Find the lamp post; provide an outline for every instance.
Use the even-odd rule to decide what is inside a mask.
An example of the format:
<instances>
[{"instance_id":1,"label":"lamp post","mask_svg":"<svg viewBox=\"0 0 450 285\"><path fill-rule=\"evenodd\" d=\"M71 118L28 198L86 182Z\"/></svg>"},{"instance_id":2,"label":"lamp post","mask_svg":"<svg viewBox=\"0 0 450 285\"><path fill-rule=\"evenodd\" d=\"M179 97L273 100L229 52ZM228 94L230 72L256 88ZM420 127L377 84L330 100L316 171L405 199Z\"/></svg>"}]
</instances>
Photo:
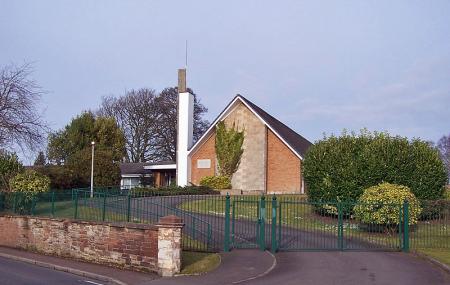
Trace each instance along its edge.
<instances>
[{"instance_id":1,"label":"lamp post","mask_svg":"<svg viewBox=\"0 0 450 285\"><path fill-rule=\"evenodd\" d=\"M90 197L93 198L94 182L94 175L93 177L94 171L94 157L95 141L93 141L91 142L92 150L91 167L91 184L90 193Z\"/></svg>"}]
</instances>

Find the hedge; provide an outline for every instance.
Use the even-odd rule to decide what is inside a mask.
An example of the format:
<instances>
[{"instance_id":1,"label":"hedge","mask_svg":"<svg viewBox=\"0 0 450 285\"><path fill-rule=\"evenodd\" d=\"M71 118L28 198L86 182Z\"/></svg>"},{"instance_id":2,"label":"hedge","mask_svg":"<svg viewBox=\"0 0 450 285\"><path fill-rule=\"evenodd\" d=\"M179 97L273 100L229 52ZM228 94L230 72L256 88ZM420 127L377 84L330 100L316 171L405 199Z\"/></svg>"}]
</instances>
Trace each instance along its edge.
<instances>
[{"instance_id":1,"label":"hedge","mask_svg":"<svg viewBox=\"0 0 450 285\"><path fill-rule=\"evenodd\" d=\"M172 186L168 187L155 188L141 187L137 187L130 190L132 195L139 196L166 196L187 195L206 195L217 194L218 192L208 187L200 186L187 186L185 187Z\"/></svg>"},{"instance_id":2,"label":"hedge","mask_svg":"<svg viewBox=\"0 0 450 285\"><path fill-rule=\"evenodd\" d=\"M307 185L309 199L316 202L323 201L354 201L358 199L365 189L383 182L387 182L407 186L418 199L425 200L443 199L445 185L447 180L446 170L437 150L424 141L418 139L410 140L404 137L392 136L387 133L371 133L363 130L359 135L344 133L338 137L334 136L326 137L312 145L303 160L303 172L305 181Z\"/></svg>"}]
</instances>

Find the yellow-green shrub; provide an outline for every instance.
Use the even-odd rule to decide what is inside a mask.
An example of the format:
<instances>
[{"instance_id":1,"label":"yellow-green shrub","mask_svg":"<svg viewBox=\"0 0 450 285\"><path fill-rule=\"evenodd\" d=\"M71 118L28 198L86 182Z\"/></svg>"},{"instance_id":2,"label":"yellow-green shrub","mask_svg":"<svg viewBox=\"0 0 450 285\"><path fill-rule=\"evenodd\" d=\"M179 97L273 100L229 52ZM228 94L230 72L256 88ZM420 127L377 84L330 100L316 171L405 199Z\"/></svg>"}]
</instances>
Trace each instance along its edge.
<instances>
[{"instance_id":1,"label":"yellow-green shrub","mask_svg":"<svg viewBox=\"0 0 450 285\"><path fill-rule=\"evenodd\" d=\"M380 184L366 189L358 200L358 204L354 208L354 216L362 222L367 224L390 225L398 225L399 223L400 208L404 201L408 201L409 205L409 224L412 225L417 223L420 214L422 210L418 200L410 190L409 188L405 186L387 183L382 183Z\"/></svg>"},{"instance_id":2,"label":"yellow-green shrub","mask_svg":"<svg viewBox=\"0 0 450 285\"><path fill-rule=\"evenodd\" d=\"M13 192L23 192L38 193L48 191L50 188L50 179L47 177L33 170L28 170L24 172L19 174L18 174L10 180L10 185Z\"/></svg>"},{"instance_id":3,"label":"yellow-green shrub","mask_svg":"<svg viewBox=\"0 0 450 285\"><path fill-rule=\"evenodd\" d=\"M215 189L230 189L231 187L231 181L229 177L227 176L206 176L201 179L200 184L202 186L206 186Z\"/></svg>"},{"instance_id":4,"label":"yellow-green shrub","mask_svg":"<svg viewBox=\"0 0 450 285\"><path fill-rule=\"evenodd\" d=\"M10 181L10 186L13 192L11 198L12 200L8 202L14 204L15 212L22 214L29 214L33 206L33 201L37 194L48 191L50 188L50 179L44 175L40 174L33 170L27 170L26 172L20 173L13 177Z\"/></svg>"}]
</instances>

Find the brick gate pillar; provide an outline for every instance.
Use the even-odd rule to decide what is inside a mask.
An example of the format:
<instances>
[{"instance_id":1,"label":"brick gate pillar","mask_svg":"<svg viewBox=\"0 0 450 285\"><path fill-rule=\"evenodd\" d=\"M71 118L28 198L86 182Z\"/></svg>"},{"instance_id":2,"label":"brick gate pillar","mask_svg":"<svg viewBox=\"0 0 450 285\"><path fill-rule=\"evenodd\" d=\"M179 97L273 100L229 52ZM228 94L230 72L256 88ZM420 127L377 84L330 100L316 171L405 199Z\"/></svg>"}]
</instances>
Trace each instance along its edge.
<instances>
[{"instance_id":1,"label":"brick gate pillar","mask_svg":"<svg viewBox=\"0 0 450 285\"><path fill-rule=\"evenodd\" d=\"M164 277L172 276L180 272L181 268L181 242L182 234L181 232L184 225L182 219L174 215L171 215L160 218L159 222L156 226L158 227L158 263L159 274Z\"/></svg>"}]
</instances>

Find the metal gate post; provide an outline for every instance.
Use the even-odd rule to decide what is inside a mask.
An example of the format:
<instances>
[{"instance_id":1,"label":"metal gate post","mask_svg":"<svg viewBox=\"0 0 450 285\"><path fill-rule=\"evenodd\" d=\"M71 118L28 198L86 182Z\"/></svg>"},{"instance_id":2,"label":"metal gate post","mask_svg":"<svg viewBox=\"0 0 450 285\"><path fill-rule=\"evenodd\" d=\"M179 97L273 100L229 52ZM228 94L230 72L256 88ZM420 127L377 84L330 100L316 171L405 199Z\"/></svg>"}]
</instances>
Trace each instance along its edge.
<instances>
[{"instance_id":1,"label":"metal gate post","mask_svg":"<svg viewBox=\"0 0 450 285\"><path fill-rule=\"evenodd\" d=\"M106 197L106 192L104 192L103 195L103 201L102 216L102 221L105 221L106 215L106 201L107 195Z\"/></svg>"},{"instance_id":2,"label":"metal gate post","mask_svg":"<svg viewBox=\"0 0 450 285\"><path fill-rule=\"evenodd\" d=\"M55 191L53 191L51 196L52 200L50 201L52 201L51 212L52 217L56 216L55 215Z\"/></svg>"},{"instance_id":3,"label":"metal gate post","mask_svg":"<svg viewBox=\"0 0 450 285\"><path fill-rule=\"evenodd\" d=\"M261 196L260 203L260 215L259 226L260 224L259 241L260 248L263 252L265 249L265 221L266 213L265 196Z\"/></svg>"},{"instance_id":4,"label":"metal gate post","mask_svg":"<svg viewBox=\"0 0 450 285\"><path fill-rule=\"evenodd\" d=\"M231 239L230 244L234 245L235 243L235 226L236 204L236 200L234 200L231 208L231 201L230 204L230 209L232 208L233 210L231 214L230 212L231 218Z\"/></svg>"},{"instance_id":5,"label":"metal gate post","mask_svg":"<svg viewBox=\"0 0 450 285\"><path fill-rule=\"evenodd\" d=\"M403 232L403 250L404 252L408 252L409 250L409 205L408 201L404 201L403 206L403 227L404 225Z\"/></svg>"},{"instance_id":6,"label":"metal gate post","mask_svg":"<svg viewBox=\"0 0 450 285\"><path fill-rule=\"evenodd\" d=\"M75 204L74 215L74 219L77 219L78 217L78 191L76 191L75 194Z\"/></svg>"},{"instance_id":7,"label":"metal gate post","mask_svg":"<svg viewBox=\"0 0 450 285\"><path fill-rule=\"evenodd\" d=\"M131 218L131 196L129 192L127 199L128 199L127 202L127 222L130 222Z\"/></svg>"},{"instance_id":8,"label":"metal gate post","mask_svg":"<svg viewBox=\"0 0 450 285\"><path fill-rule=\"evenodd\" d=\"M273 253L277 252L278 248L277 243L276 233L277 227L277 199L275 195L273 195L272 200L272 215L271 234L271 250Z\"/></svg>"},{"instance_id":9,"label":"metal gate post","mask_svg":"<svg viewBox=\"0 0 450 285\"><path fill-rule=\"evenodd\" d=\"M403 218L403 205L401 202L399 205L399 217L398 230L399 246L399 250L402 250L403 248L403 238L402 234L403 230L402 220Z\"/></svg>"},{"instance_id":10,"label":"metal gate post","mask_svg":"<svg viewBox=\"0 0 450 285\"><path fill-rule=\"evenodd\" d=\"M278 206L278 236L277 249L279 248L282 241L282 203L279 203Z\"/></svg>"},{"instance_id":11,"label":"metal gate post","mask_svg":"<svg viewBox=\"0 0 450 285\"><path fill-rule=\"evenodd\" d=\"M225 218L224 243L224 250L225 252L229 252L230 250L230 197L228 193L227 194L225 202Z\"/></svg>"},{"instance_id":12,"label":"metal gate post","mask_svg":"<svg viewBox=\"0 0 450 285\"><path fill-rule=\"evenodd\" d=\"M337 207L338 205L338 249L342 251L344 249L343 242L343 215L342 202L339 201Z\"/></svg>"}]
</instances>

